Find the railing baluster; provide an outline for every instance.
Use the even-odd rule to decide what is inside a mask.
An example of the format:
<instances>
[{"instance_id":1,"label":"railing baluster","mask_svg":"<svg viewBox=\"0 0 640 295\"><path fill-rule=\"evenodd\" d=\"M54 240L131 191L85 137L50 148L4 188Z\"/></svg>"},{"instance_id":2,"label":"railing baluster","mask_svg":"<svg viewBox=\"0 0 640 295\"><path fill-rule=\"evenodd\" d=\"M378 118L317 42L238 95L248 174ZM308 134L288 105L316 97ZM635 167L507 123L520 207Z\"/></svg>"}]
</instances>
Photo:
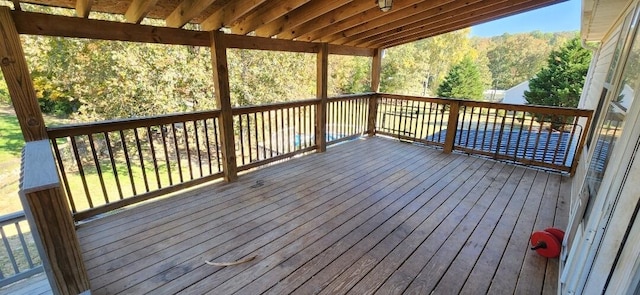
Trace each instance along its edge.
<instances>
[{"instance_id":1,"label":"railing baluster","mask_svg":"<svg viewBox=\"0 0 640 295\"><path fill-rule=\"evenodd\" d=\"M202 120L203 124L205 139L205 143L207 156L207 160L209 169L209 174L213 174L212 165L211 149L210 145L209 130L207 123L207 119L203 119L205 120Z\"/></svg>"},{"instance_id":2,"label":"railing baluster","mask_svg":"<svg viewBox=\"0 0 640 295\"><path fill-rule=\"evenodd\" d=\"M136 188L133 173L131 166L131 162L130 159L126 142L126 138L122 129L121 131L120 129L119 133L124 154L128 172L131 185L132 189L133 195L137 195Z\"/></svg>"},{"instance_id":3,"label":"railing baluster","mask_svg":"<svg viewBox=\"0 0 640 295\"><path fill-rule=\"evenodd\" d=\"M78 169L87 200L88 204L90 208L93 208L93 204L87 182L81 158L78 151L78 148L75 136L71 136L70 138L71 140L73 153L75 157Z\"/></svg>"},{"instance_id":4,"label":"railing baluster","mask_svg":"<svg viewBox=\"0 0 640 295\"><path fill-rule=\"evenodd\" d=\"M264 117L265 112L260 112L261 116L262 135L263 156L262 159L266 159L267 158L266 145L265 129L265 115Z\"/></svg>"},{"instance_id":5,"label":"railing baluster","mask_svg":"<svg viewBox=\"0 0 640 295\"><path fill-rule=\"evenodd\" d=\"M176 123L172 123L171 126L172 133L175 151L177 164L179 175L180 182L184 182L184 179L182 167L181 163L180 150L178 142L177 134L175 126Z\"/></svg>"},{"instance_id":6,"label":"railing baluster","mask_svg":"<svg viewBox=\"0 0 640 295\"><path fill-rule=\"evenodd\" d=\"M146 127L147 134L147 138L149 142L150 151L152 158L153 165L156 178L157 185L157 189L162 188L159 172L159 171L156 154L153 142L152 132L150 126Z\"/></svg>"},{"instance_id":7,"label":"railing baluster","mask_svg":"<svg viewBox=\"0 0 640 295\"><path fill-rule=\"evenodd\" d=\"M167 129L166 125L161 125L160 127L162 138L163 149L164 149L165 160L167 171L169 181L169 185L173 185L173 178L171 170L171 165L169 152L166 141L166 137Z\"/></svg>"},{"instance_id":8,"label":"railing baluster","mask_svg":"<svg viewBox=\"0 0 640 295\"><path fill-rule=\"evenodd\" d=\"M95 143L93 138L93 134L89 134L88 137L91 152L93 159L94 165L95 165L102 191L105 202L105 203L109 203L108 195L105 184L104 180L100 163L96 152Z\"/></svg>"},{"instance_id":9,"label":"railing baluster","mask_svg":"<svg viewBox=\"0 0 640 295\"><path fill-rule=\"evenodd\" d=\"M0 226L0 236L2 237L3 243L7 252L11 263L14 271L14 273L20 273L20 270L17 263L7 237L2 226Z\"/></svg>"},{"instance_id":10,"label":"railing baluster","mask_svg":"<svg viewBox=\"0 0 640 295\"><path fill-rule=\"evenodd\" d=\"M107 147L107 151L109 156L111 166L113 174L114 174L114 179L116 183L116 186L120 200L124 199L124 196L120 182L117 166L115 160L115 154L113 153L113 149L111 145L111 143L108 132L103 132L103 135L105 139L105 143ZM66 187L66 183L65 181L65 185Z\"/></svg>"},{"instance_id":11,"label":"railing baluster","mask_svg":"<svg viewBox=\"0 0 640 295\"><path fill-rule=\"evenodd\" d=\"M249 114L246 114L247 123L246 121L247 129L247 142L248 154L249 162L250 164L253 160L252 156L251 139L251 124ZM239 117L242 118L242 115Z\"/></svg>"},{"instance_id":12,"label":"railing baluster","mask_svg":"<svg viewBox=\"0 0 640 295\"><path fill-rule=\"evenodd\" d=\"M189 143L189 138L187 128L186 129L187 122L183 122L182 124L183 134L185 144L185 148L187 153L187 164L189 169L190 179L192 180L194 179L193 172L191 154Z\"/></svg>"},{"instance_id":13,"label":"railing baluster","mask_svg":"<svg viewBox=\"0 0 640 295\"><path fill-rule=\"evenodd\" d=\"M273 157L273 133L271 116L271 112L270 110L266 112L269 132L268 131L269 137L269 149L270 157ZM265 156L266 158L266 153Z\"/></svg>"},{"instance_id":14,"label":"railing baluster","mask_svg":"<svg viewBox=\"0 0 640 295\"><path fill-rule=\"evenodd\" d=\"M140 165L143 178L143 181L146 192L150 191L148 180L146 173L141 145L141 140L140 142L138 130L137 128L133 128L135 140L137 148Z\"/></svg>"},{"instance_id":15,"label":"railing baluster","mask_svg":"<svg viewBox=\"0 0 640 295\"><path fill-rule=\"evenodd\" d=\"M197 120L193 120L194 133L196 153L198 161L196 162L198 167L200 177L203 177L204 174L202 166L201 146L199 140L199 130L197 122ZM153 146L151 146L152 148L153 150ZM154 160L155 162L155 157Z\"/></svg>"},{"instance_id":16,"label":"railing baluster","mask_svg":"<svg viewBox=\"0 0 640 295\"><path fill-rule=\"evenodd\" d=\"M256 112L257 113L253 113L253 127L254 127L253 131L254 141L256 145L256 153L255 158L258 162L260 159L260 151L257 150L260 148L259 142L261 141L259 140L260 136L258 134L258 113Z\"/></svg>"},{"instance_id":17,"label":"railing baluster","mask_svg":"<svg viewBox=\"0 0 640 295\"><path fill-rule=\"evenodd\" d=\"M217 161L218 172L221 172L222 170L221 154L220 147L218 130L219 130L218 118L213 118L214 128L214 134L216 150L216 163Z\"/></svg>"},{"instance_id":18,"label":"railing baluster","mask_svg":"<svg viewBox=\"0 0 640 295\"><path fill-rule=\"evenodd\" d=\"M29 269L34 268L34 264L30 254L29 249L18 221L13 224L15 225L19 240L23 250L23 253L27 262ZM2 226L0 226L1 230Z\"/></svg>"},{"instance_id":19,"label":"railing baluster","mask_svg":"<svg viewBox=\"0 0 640 295\"><path fill-rule=\"evenodd\" d=\"M285 136L284 114L283 109L279 109L280 113L280 132L278 133L281 133L281 142L282 154L286 153L286 149L285 147L286 143Z\"/></svg>"},{"instance_id":20,"label":"railing baluster","mask_svg":"<svg viewBox=\"0 0 640 295\"><path fill-rule=\"evenodd\" d=\"M74 199L74 195L72 193L67 177L67 173L64 166L62 157L57 142L57 138L52 138L51 140L59 171L62 177L63 182L67 195L67 199L70 205L72 213L76 213L77 210Z\"/></svg>"}]
</instances>

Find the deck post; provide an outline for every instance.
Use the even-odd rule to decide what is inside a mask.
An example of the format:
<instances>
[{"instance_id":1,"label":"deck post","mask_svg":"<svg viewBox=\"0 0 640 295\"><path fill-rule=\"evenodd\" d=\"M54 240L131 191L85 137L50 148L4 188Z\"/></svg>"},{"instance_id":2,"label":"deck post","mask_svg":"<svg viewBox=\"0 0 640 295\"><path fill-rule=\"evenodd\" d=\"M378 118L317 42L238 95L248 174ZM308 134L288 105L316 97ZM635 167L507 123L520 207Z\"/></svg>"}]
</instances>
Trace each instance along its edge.
<instances>
[{"instance_id":1,"label":"deck post","mask_svg":"<svg viewBox=\"0 0 640 295\"><path fill-rule=\"evenodd\" d=\"M328 55L329 51L327 43L321 43L317 55L317 98L320 99L316 109L316 129L315 140L318 152L326 152L326 121L328 89Z\"/></svg>"},{"instance_id":2,"label":"deck post","mask_svg":"<svg viewBox=\"0 0 640 295\"><path fill-rule=\"evenodd\" d=\"M42 259L45 271L54 294L79 294L90 290L90 284L82 256L74 224L65 193L59 181L58 172L48 139L28 142L24 148L22 157L22 173L20 181L20 197L36 243Z\"/></svg>"},{"instance_id":3,"label":"deck post","mask_svg":"<svg viewBox=\"0 0 640 295\"><path fill-rule=\"evenodd\" d=\"M382 50L384 49L378 48L374 50L372 58L371 85L371 91L376 93L370 97L369 102L368 122L367 133L370 137L371 136L375 135L375 128L376 124L379 95L378 96L380 81Z\"/></svg>"},{"instance_id":4,"label":"deck post","mask_svg":"<svg viewBox=\"0 0 640 295\"><path fill-rule=\"evenodd\" d=\"M460 102L453 100L450 104L446 136L444 146L443 153L451 153L454 147L455 137L458 124L459 111L460 107Z\"/></svg>"},{"instance_id":5,"label":"deck post","mask_svg":"<svg viewBox=\"0 0 640 295\"><path fill-rule=\"evenodd\" d=\"M231 182L237 180L237 168L233 119L232 108L230 100L230 91L226 50L226 46L224 42L224 33L219 31L213 31L211 34L211 53L216 102L221 111L219 119L220 136L220 140L224 178L226 181Z\"/></svg>"},{"instance_id":6,"label":"deck post","mask_svg":"<svg viewBox=\"0 0 640 295\"><path fill-rule=\"evenodd\" d=\"M10 8L2 6L0 9L0 32L2 40L0 43L0 64L10 95L25 141L33 141L47 138L46 128L28 68L21 42L11 14Z\"/></svg>"}]
</instances>

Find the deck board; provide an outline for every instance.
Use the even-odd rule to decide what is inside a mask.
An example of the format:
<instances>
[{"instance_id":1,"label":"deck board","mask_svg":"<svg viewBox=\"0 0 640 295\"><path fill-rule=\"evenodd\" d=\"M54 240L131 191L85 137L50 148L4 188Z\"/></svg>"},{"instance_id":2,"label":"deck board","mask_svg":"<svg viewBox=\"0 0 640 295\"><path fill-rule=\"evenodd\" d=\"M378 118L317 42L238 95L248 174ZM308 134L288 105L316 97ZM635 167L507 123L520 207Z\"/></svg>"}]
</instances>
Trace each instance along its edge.
<instances>
[{"instance_id":1,"label":"deck board","mask_svg":"<svg viewBox=\"0 0 640 295\"><path fill-rule=\"evenodd\" d=\"M528 250L528 237L533 230L553 225L561 226L566 215L563 199L558 196L566 190L568 179L549 173L459 154L444 154L439 150L376 137L352 141L331 147L324 153L312 154L243 174L236 183L214 183L82 224L77 230L94 294L262 294L343 294L392 293L449 294L512 293L529 294L554 293L557 287L557 265ZM229 267L216 267L203 264L205 260L232 261L256 255L254 261Z\"/></svg>"}]
</instances>

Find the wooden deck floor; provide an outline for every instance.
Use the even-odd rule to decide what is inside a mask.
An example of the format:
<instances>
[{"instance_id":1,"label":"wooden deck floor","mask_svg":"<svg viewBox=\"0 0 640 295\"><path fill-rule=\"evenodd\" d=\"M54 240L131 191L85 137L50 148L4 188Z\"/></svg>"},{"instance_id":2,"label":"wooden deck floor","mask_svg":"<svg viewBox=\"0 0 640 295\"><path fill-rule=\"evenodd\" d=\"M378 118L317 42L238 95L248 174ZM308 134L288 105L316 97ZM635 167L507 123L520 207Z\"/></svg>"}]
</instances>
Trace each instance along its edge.
<instances>
[{"instance_id":1,"label":"wooden deck floor","mask_svg":"<svg viewBox=\"0 0 640 295\"><path fill-rule=\"evenodd\" d=\"M157 201L82 225L78 231L94 294L234 294L342 294L400 294L555 294L558 276L558 260L548 260L529 250L528 239L532 231L550 226L565 227L569 179L557 175L464 155L444 154L439 150L404 143L382 138L366 138L331 147L324 154L313 154L242 175L237 183L217 183L177 196ZM204 261L234 261L256 255L254 261L227 267L207 266Z\"/></svg>"}]
</instances>

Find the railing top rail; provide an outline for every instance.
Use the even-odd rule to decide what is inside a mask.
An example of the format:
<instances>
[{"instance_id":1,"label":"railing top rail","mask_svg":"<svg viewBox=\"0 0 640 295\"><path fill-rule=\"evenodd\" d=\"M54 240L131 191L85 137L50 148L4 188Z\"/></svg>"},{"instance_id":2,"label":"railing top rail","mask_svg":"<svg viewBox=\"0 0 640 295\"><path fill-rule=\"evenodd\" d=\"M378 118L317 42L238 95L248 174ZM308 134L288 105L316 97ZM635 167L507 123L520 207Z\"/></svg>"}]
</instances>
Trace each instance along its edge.
<instances>
[{"instance_id":1,"label":"railing top rail","mask_svg":"<svg viewBox=\"0 0 640 295\"><path fill-rule=\"evenodd\" d=\"M561 115L578 116L590 116L593 112L593 110L564 107L545 106L535 105L523 105L492 102L487 102L448 98L428 97L412 96L380 93L379 95L383 97L402 99L449 104L453 102L457 102L463 106L472 106L492 108L508 110L514 110L532 112L537 112Z\"/></svg>"},{"instance_id":2,"label":"railing top rail","mask_svg":"<svg viewBox=\"0 0 640 295\"><path fill-rule=\"evenodd\" d=\"M373 92L368 92L366 93L350 94L335 96L327 98L328 103L329 102L334 101L340 101L357 99L364 98L368 98L376 94Z\"/></svg>"},{"instance_id":3,"label":"railing top rail","mask_svg":"<svg viewBox=\"0 0 640 295\"><path fill-rule=\"evenodd\" d=\"M258 112L274 110L286 108L297 107L317 104L321 100L317 99L304 99L306 100L301 100L290 102L283 102L264 104L260 105L248 106L238 106L233 108L232 111L233 115L238 115Z\"/></svg>"},{"instance_id":4,"label":"railing top rail","mask_svg":"<svg viewBox=\"0 0 640 295\"><path fill-rule=\"evenodd\" d=\"M22 211L18 211L20 212L16 212L7 214L0 216L0 227L5 225L12 224L19 221L26 220L25 213Z\"/></svg>"},{"instance_id":5,"label":"railing top rail","mask_svg":"<svg viewBox=\"0 0 640 295\"><path fill-rule=\"evenodd\" d=\"M90 123L84 123L72 124L54 127L48 127L47 131L50 138L57 138L61 137L82 135L105 132L115 131L134 128L176 123L188 121L206 119L218 116L220 110L205 111L154 116L132 118L120 119Z\"/></svg>"}]
</instances>

